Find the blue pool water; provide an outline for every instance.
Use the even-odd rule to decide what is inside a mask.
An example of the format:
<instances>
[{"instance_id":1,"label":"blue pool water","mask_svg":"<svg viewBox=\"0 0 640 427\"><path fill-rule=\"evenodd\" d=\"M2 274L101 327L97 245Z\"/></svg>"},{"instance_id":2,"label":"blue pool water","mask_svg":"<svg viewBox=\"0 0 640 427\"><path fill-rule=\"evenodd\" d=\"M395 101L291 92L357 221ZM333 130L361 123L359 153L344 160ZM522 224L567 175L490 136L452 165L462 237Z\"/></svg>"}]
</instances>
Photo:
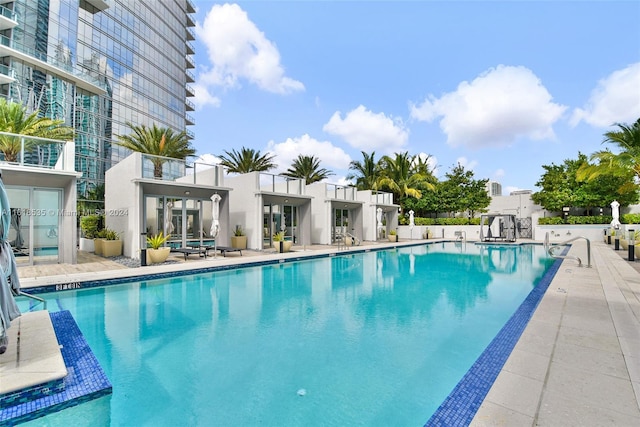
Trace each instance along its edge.
<instances>
[{"instance_id":1,"label":"blue pool water","mask_svg":"<svg viewBox=\"0 0 640 427\"><path fill-rule=\"evenodd\" d=\"M113 396L36 420L32 425L96 425L96 413L104 425L211 425L222 426L257 425L275 426L306 425L420 426L427 421L554 262L536 245L500 246L449 242L223 271L98 288L45 294L50 311L69 309L113 385Z\"/></svg>"}]
</instances>

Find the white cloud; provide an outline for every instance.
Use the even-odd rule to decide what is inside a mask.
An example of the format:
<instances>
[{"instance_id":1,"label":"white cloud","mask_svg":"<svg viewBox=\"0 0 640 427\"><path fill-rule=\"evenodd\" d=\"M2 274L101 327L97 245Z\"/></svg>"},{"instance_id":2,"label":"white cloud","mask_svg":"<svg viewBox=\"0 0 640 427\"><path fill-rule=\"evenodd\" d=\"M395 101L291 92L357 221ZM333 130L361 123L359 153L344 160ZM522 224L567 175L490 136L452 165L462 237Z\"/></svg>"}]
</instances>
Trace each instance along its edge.
<instances>
[{"instance_id":1,"label":"white cloud","mask_svg":"<svg viewBox=\"0 0 640 427\"><path fill-rule=\"evenodd\" d=\"M335 112L328 122L324 125L323 130L331 134L339 136L352 146L365 152L376 151L389 154L402 150L408 139L409 133L400 120L387 116L383 113L373 113L361 105L347 113L343 119L339 111Z\"/></svg>"},{"instance_id":2,"label":"white cloud","mask_svg":"<svg viewBox=\"0 0 640 427\"><path fill-rule=\"evenodd\" d=\"M472 172L478 164L479 163L475 160L469 160L465 157L460 157L455 161L459 164L464 167L465 170L467 171L471 170Z\"/></svg>"},{"instance_id":3,"label":"white cloud","mask_svg":"<svg viewBox=\"0 0 640 427\"><path fill-rule=\"evenodd\" d=\"M268 40L263 32L248 18L247 13L236 4L213 5L206 15L203 23L196 26L196 32L199 38L206 47L210 66L203 68L198 77L199 86L210 89L215 88L227 89L239 87L242 80L247 81L263 90L274 93L283 94L304 90L304 85L300 82L286 76L280 61L280 54L275 44Z\"/></svg>"},{"instance_id":4,"label":"white cloud","mask_svg":"<svg viewBox=\"0 0 640 427\"><path fill-rule=\"evenodd\" d=\"M201 83L192 84L193 89L194 87L195 97L193 98L196 108L200 109L207 105L211 105L215 107L220 107L220 99L210 93L209 88L205 85Z\"/></svg>"},{"instance_id":5,"label":"white cloud","mask_svg":"<svg viewBox=\"0 0 640 427\"><path fill-rule=\"evenodd\" d=\"M608 127L616 123L634 123L640 115L640 61L623 69L615 71L605 78L599 81L591 93L586 105L582 108L575 108L570 123L573 127L582 121L596 127Z\"/></svg>"},{"instance_id":6,"label":"white cloud","mask_svg":"<svg viewBox=\"0 0 640 427\"><path fill-rule=\"evenodd\" d=\"M345 151L328 141L319 141L311 137L307 133L301 136L294 138L288 138L283 142L277 143L273 141L269 141L266 151L275 154L274 162L278 165L275 173L286 171L300 154L308 156L314 156L320 160L320 167L325 168L332 172L336 170L347 170L351 159Z\"/></svg>"},{"instance_id":7,"label":"white cloud","mask_svg":"<svg viewBox=\"0 0 640 427\"><path fill-rule=\"evenodd\" d=\"M517 67L500 65L490 69L470 82L465 81L459 84L455 92L448 93L439 98L429 95L421 105L410 104L411 116L417 120L430 122L441 117L440 127L447 136L447 143L454 147L461 146L472 148L509 145L521 137L526 137L534 140L551 139L555 137L552 126L562 115L567 107L551 102L552 97L532 71L522 66Z\"/></svg>"},{"instance_id":8,"label":"white cloud","mask_svg":"<svg viewBox=\"0 0 640 427\"><path fill-rule=\"evenodd\" d=\"M495 181L500 181L505 175L505 170L503 169L498 169L493 173L493 177L492 180Z\"/></svg>"}]
</instances>

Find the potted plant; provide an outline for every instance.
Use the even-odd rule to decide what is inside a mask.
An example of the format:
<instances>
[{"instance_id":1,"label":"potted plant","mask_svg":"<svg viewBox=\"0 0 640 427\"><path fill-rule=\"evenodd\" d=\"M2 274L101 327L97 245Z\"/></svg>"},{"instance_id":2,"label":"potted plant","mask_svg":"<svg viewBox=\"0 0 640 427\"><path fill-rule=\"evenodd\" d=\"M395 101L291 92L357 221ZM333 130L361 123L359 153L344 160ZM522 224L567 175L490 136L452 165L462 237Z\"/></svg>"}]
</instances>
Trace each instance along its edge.
<instances>
[{"instance_id":1,"label":"potted plant","mask_svg":"<svg viewBox=\"0 0 640 427\"><path fill-rule=\"evenodd\" d=\"M105 228L102 232L104 238L102 242L102 251L101 255L105 257L111 257L120 256L122 253L122 240L117 232L109 228Z\"/></svg>"},{"instance_id":2,"label":"potted plant","mask_svg":"<svg viewBox=\"0 0 640 427\"><path fill-rule=\"evenodd\" d=\"M106 235L105 230L103 229L97 231L96 236L94 240L94 251L96 255L98 255L103 256L104 248L104 243Z\"/></svg>"},{"instance_id":3,"label":"potted plant","mask_svg":"<svg viewBox=\"0 0 640 427\"><path fill-rule=\"evenodd\" d=\"M289 252L292 246L292 241L285 240L285 233L286 232L283 231L276 233L273 236L273 241L278 243L278 245L276 245L280 252Z\"/></svg>"},{"instance_id":4,"label":"potted plant","mask_svg":"<svg viewBox=\"0 0 640 427\"><path fill-rule=\"evenodd\" d=\"M621 246L623 250L628 250L629 240L627 240L627 237L628 233L621 233L620 240L620 246ZM634 243L636 246L640 244L640 230L635 230L634 233Z\"/></svg>"},{"instance_id":5,"label":"potted plant","mask_svg":"<svg viewBox=\"0 0 640 427\"><path fill-rule=\"evenodd\" d=\"M388 240L391 242L398 242L398 239L396 231L396 230L391 229L393 230L389 230L388 236Z\"/></svg>"},{"instance_id":6,"label":"potted plant","mask_svg":"<svg viewBox=\"0 0 640 427\"><path fill-rule=\"evenodd\" d=\"M79 249L83 251L92 252L95 250L94 240L97 236L100 223L100 215L87 215L81 217L80 220L81 236L79 244Z\"/></svg>"},{"instance_id":7,"label":"potted plant","mask_svg":"<svg viewBox=\"0 0 640 427\"><path fill-rule=\"evenodd\" d=\"M231 247L239 249L246 249L247 245L247 237L244 232L244 231L240 225L236 225L234 230L234 234L231 238Z\"/></svg>"},{"instance_id":8,"label":"potted plant","mask_svg":"<svg viewBox=\"0 0 640 427\"><path fill-rule=\"evenodd\" d=\"M164 235L162 231L154 235L147 238L147 243L149 248L146 250L147 256L147 263L161 263L165 261L168 257L170 253L171 248L168 246L163 246L170 237L170 235Z\"/></svg>"}]
</instances>

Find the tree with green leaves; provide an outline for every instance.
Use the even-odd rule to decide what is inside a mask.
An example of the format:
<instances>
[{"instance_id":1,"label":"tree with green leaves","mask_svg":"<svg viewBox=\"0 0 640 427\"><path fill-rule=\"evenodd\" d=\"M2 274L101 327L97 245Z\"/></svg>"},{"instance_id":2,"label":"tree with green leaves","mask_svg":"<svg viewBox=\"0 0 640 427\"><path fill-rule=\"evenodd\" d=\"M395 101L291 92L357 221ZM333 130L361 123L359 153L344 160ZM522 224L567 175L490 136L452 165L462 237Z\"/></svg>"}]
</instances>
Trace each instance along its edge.
<instances>
[{"instance_id":1,"label":"tree with green leaves","mask_svg":"<svg viewBox=\"0 0 640 427\"><path fill-rule=\"evenodd\" d=\"M375 151L368 155L365 151L361 151L363 157L363 161L352 160L349 165L349 170L354 171L347 175L346 179L351 180L355 179L356 183L355 185L358 190L378 190L378 182L381 176L380 164L375 159Z\"/></svg>"},{"instance_id":2,"label":"tree with green leaves","mask_svg":"<svg viewBox=\"0 0 640 427\"><path fill-rule=\"evenodd\" d=\"M288 177L304 179L307 185L324 180L329 176L334 174L330 171L320 167L320 160L313 156L299 155L293 162L291 166L283 175Z\"/></svg>"},{"instance_id":3,"label":"tree with green leaves","mask_svg":"<svg viewBox=\"0 0 640 427\"><path fill-rule=\"evenodd\" d=\"M563 207L574 207L585 208L588 212L594 207L608 207L613 200L617 200L622 207L638 202L638 193L636 185L627 185L635 180L632 171L628 169L624 170L603 168L601 172L589 179L578 179L583 171L589 169L590 165L586 155L578 153L578 159L567 159L560 165L542 165L546 172L536 184L542 190L532 194L532 200L550 211L560 212Z\"/></svg>"},{"instance_id":4,"label":"tree with green leaves","mask_svg":"<svg viewBox=\"0 0 640 427\"><path fill-rule=\"evenodd\" d=\"M188 157L195 155L196 151L192 146L186 131L177 132L172 129L163 127L158 127L155 123L151 128L144 125L137 126L127 122L127 126L131 128L132 133L128 135L117 135L118 139L118 145L133 151L156 156L166 157L184 160ZM162 177L162 167L166 160L156 157L151 159L154 166L154 177Z\"/></svg>"},{"instance_id":5,"label":"tree with green leaves","mask_svg":"<svg viewBox=\"0 0 640 427\"><path fill-rule=\"evenodd\" d=\"M422 187L432 191L435 187L430 181L430 177L421 172L417 171L414 167L414 157L409 155L407 151L402 153L395 153L395 157L383 156L380 161L381 177L378 182L380 188L386 189L394 194L394 201L401 205L404 198L411 197L420 199L422 196Z\"/></svg>"},{"instance_id":6,"label":"tree with green leaves","mask_svg":"<svg viewBox=\"0 0 640 427\"><path fill-rule=\"evenodd\" d=\"M0 97L0 131L10 133L62 141L72 140L74 136L74 132L72 128L64 125L64 121L39 116L38 110L28 115L25 107L20 104L8 101L4 98ZM21 138L15 136L5 135L0 135L0 150L4 155L5 162L16 162L21 151L22 147ZM24 138L24 150L30 150L36 145L52 143L49 141L40 141L28 138Z\"/></svg>"},{"instance_id":7,"label":"tree with green leaves","mask_svg":"<svg viewBox=\"0 0 640 427\"><path fill-rule=\"evenodd\" d=\"M593 163L585 163L578 172L578 179L590 181L595 179L604 174L625 177L630 171L635 178L635 181L627 182L617 191L622 192L628 191L632 187L637 188L640 177L640 117L636 122L631 125L616 123L618 130L607 132L604 134L605 138L602 143L608 143L616 145L620 152L616 154L608 150L599 151L592 154L590 158Z\"/></svg>"},{"instance_id":8,"label":"tree with green leaves","mask_svg":"<svg viewBox=\"0 0 640 427\"><path fill-rule=\"evenodd\" d=\"M224 155L220 155L221 165L226 167L229 173L236 173L241 174L253 172L264 172L277 167L273 160L275 156L270 154L261 154L259 150L242 147L239 152L234 149L230 151L224 151Z\"/></svg>"}]
</instances>

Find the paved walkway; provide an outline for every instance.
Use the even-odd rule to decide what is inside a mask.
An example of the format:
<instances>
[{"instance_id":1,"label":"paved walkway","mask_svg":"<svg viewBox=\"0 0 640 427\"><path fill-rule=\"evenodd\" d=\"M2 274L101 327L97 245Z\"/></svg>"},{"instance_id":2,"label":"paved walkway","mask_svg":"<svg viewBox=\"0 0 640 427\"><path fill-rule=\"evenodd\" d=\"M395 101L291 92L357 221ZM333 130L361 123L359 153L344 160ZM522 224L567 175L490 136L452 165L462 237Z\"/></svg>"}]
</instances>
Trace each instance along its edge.
<instances>
[{"instance_id":1,"label":"paved walkway","mask_svg":"<svg viewBox=\"0 0 640 427\"><path fill-rule=\"evenodd\" d=\"M575 425L600 426L605 425L640 426L640 291L640 260L629 264L625 255L602 242L591 242L592 268L580 267L575 259L565 259L511 355L472 422L473 426L568 426ZM337 247L315 246L301 252L278 254L243 250L243 257L232 254L226 257L199 259L191 257L185 261L180 253L172 258L174 262L166 265L132 268L89 254L81 254L77 266L59 265L19 267L22 286L27 290L32 286L148 274L158 272L195 269L215 265L228 265L281 257L296 257L337 252ZM587 242L576 241L568 254L580 257L587 265Z\"/></svg>"},{"instance_id":2,"label":"paved walkway","mask_svg":"<svg viewBox=\"0 0 640 427\"><path fill-rule=\"evenodd\" d=\"M608 245L595 241L592 245L592 268L579 267L575 260L565 259L511 355L472 422L473 426L640 426L640 272ZM580 257L586 265L586 242L574 242L569 255Z\"/></svg>"}]
</instances>

